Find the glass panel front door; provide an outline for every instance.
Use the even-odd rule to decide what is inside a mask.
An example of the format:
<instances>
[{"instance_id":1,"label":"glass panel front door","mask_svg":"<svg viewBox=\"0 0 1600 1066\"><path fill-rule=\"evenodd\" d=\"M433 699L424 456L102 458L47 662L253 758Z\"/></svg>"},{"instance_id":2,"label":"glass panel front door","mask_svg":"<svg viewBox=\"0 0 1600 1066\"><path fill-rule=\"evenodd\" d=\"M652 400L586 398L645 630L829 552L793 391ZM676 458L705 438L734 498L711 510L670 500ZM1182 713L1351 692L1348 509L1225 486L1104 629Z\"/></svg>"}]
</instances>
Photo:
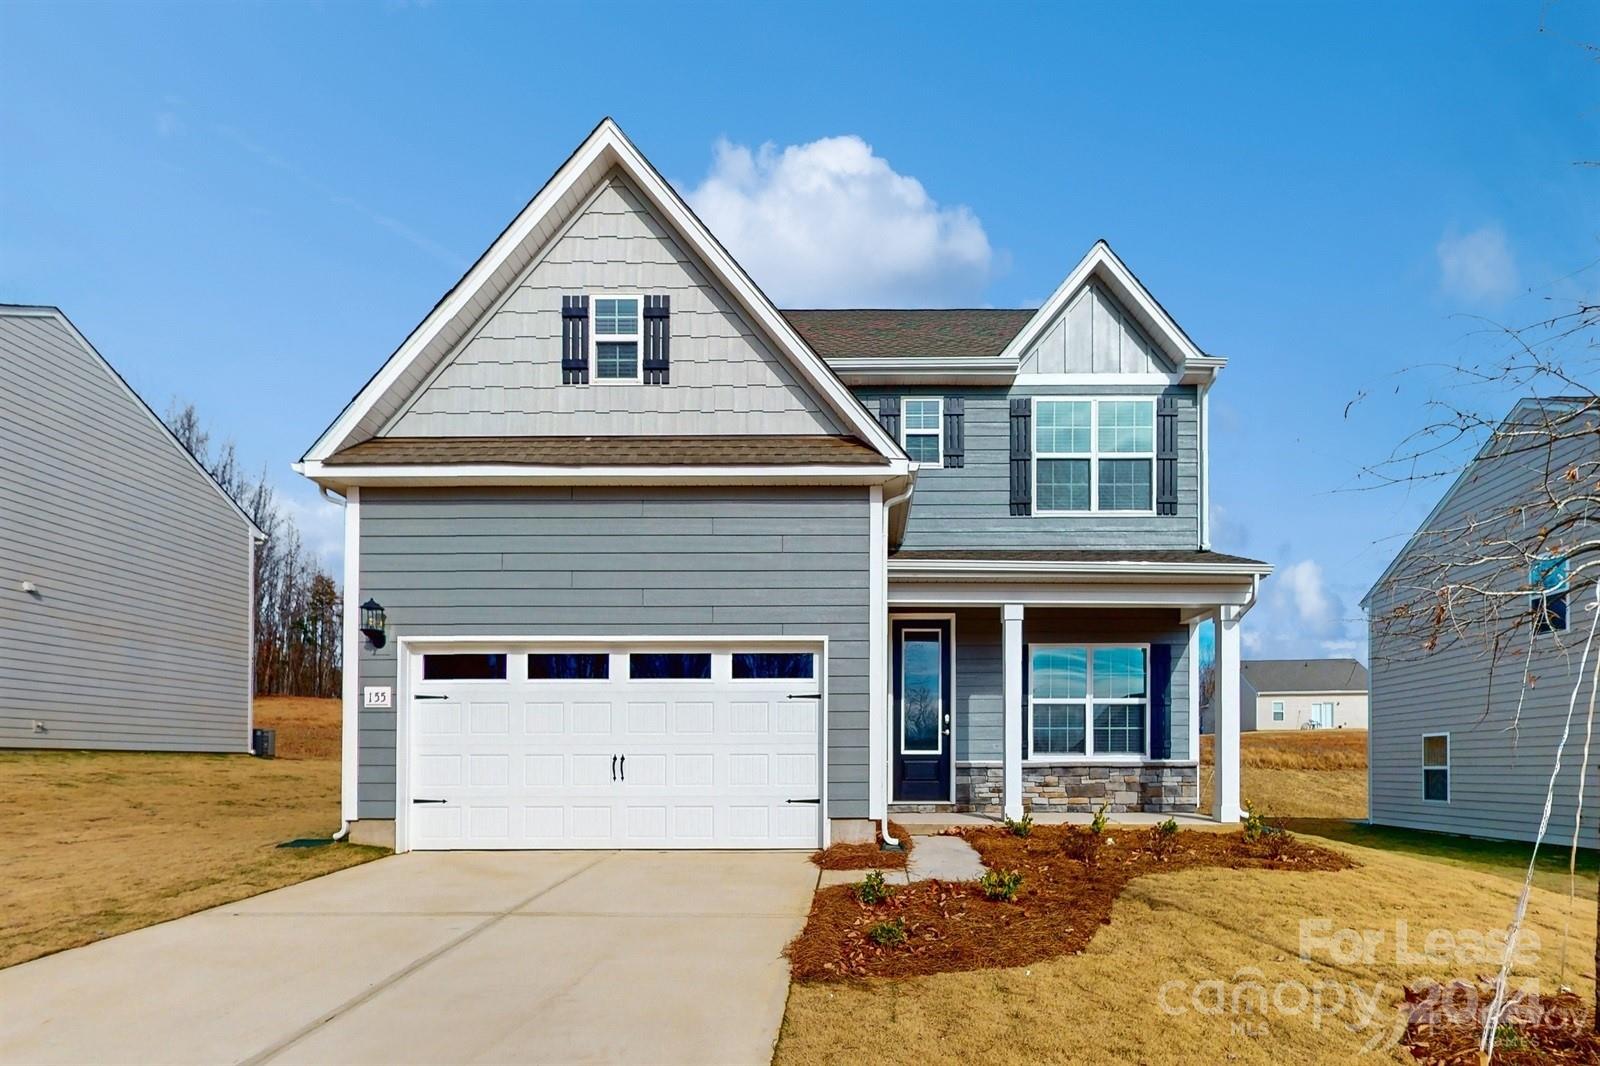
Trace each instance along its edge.
<instances>
[{"instance_id":1,"label":"glass panel front door","mask_svg":"<svg viewBox=\"0 0 1600 1066\"><path fill-rule=\"evenodd\" d=\"M951 800L952 656L952 625L948 619L900 619L892 621L894 690L894 787L892 796L895 801L947 802Z\"/></svg>"}]
</instances>

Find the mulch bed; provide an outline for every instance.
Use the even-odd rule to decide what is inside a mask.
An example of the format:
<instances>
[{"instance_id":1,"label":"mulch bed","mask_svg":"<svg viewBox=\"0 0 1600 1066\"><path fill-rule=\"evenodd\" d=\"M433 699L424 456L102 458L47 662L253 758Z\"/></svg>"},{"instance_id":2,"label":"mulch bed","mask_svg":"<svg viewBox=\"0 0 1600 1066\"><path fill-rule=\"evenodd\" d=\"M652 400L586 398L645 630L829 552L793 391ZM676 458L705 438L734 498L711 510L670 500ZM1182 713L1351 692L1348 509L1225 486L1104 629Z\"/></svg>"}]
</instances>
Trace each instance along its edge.
<instances>
[{"instance_id":1,"label":"mulch bed","mask_svg":"<svg viewBox=\"0 0 1600 1066\"><path fill-rule=\"evenodd\" d=\"M839 870L904 869L913 846L911 835L907 829L891 820L889 824L891 834L901 843L903 849L896 851L881 851L882 831L876 831L876 843L834 844L825 849L814 852L810 858L815 865L826 870Z\"/></svg>"},{"instance_id":2,"label":"mulch bed","mask_svg":"<svg viewBox=\"0 0 1600 1066\"><path fill-rule=\"evenodd\" d=\"M851 884L818 890L806 925L787 950L794 978L799 982L909 976L1027 965L1045 959L1083 951L1101 925L1110 923L1114 900L1131 880L1144 874L1201 867L1333 871L1356 865L1343 856L1284 834L1271 843L1246 841L1242 833L1181 831L1166 856L1157 855L1149 829L1108 830L1098 858L1091 864L1073 856L1087 829L1075 826L1041 826L1024 839L1000 828L977 828L961 832L991 870L1020 872L1024 880L1013 901L990 901L976 882L923 881L896 888L889 900L870 907L859 902ZM902 944L878 945L868 935L874 925L899 920L907 937Z\"/></svg>"},{"instance_id":3,"label":"mulch bed","mask_svg":"<svg viewBox=\"0 0 1600 1066\"><path fill-rule=\"evenodd\" d=\"M1568 990L1549 996L1514 998L1499 1024L1493 1061L1498 1066L1532 1066L1536 1064L1600 1064L1600 1039L1593 1031L1593 1008ZM1458 981L1445 985L1429 982L1406 989L1407 1025L1402 1042L1416 1059L1432 1066L1480 1066L1478 1045L1484 1017L1493 995L1492 985Z\"/></svg>"}]
</instances>

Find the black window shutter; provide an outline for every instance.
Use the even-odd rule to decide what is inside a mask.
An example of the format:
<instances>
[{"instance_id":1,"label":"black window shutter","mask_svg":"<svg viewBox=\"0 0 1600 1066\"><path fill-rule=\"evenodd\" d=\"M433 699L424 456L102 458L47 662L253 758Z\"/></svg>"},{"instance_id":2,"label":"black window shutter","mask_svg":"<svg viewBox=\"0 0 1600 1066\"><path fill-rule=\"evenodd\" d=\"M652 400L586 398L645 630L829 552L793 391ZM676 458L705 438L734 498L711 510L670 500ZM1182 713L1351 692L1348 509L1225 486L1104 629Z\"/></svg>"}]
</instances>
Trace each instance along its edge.
<instances>
[{"instance_id":1,"label":"black window shutter","mask_svg":"<svg viewBox=\"0 0 1600 1066\"><path fill-rule=\"evenodd\" d=\"M588 338L589 322L589 298L585 294L562 297L562 384L587 384L589 380Z\"/></svg>"},{"instance_id":2,"label":"black window shutter","mask_svg":"<svg viewBox=\"0 0 1600 1066\"><path fill-rule=\"evenodd\" d=\"M668 384L670 380L670 295L645 296L644 313L644 329L643 378L644 384Z\"/></svg>"},{"instance_id":3,"label":"black window shutter","mask_svg":"<svg viewBox=\"0 0 1600 1066\"><path fill-rule=\"evenodd\" d=\"M1030 515L1032 506L1032 481L1031 474L1032 444L1031 425L1032 403L1028 398L1011 399L1010 412L1010 514L1019 516Z\"/></svg>"},{"instance_id":4,"label":"black window shutter","mask_svg":"<svg viewBox=\"0 0 1600 1066\"><path fill-rule=\"evenodd\" d=\"M1171 706L1172 650L1171 644L1151 644L1150 659L1151 694L1149 752L1152 759L1167 759L1171 757ZM1191 694L1191 704L1195 698L1195 694Z\"/></svg>"},{"instance_id":5,"label":"black window shutter","mask_svg":"<svg viewBox=\"0 0 1600 1066\"><path fill-rule=\"evenodd\" d=\"M883 429L898 442L900 438L900 398L896 396L885 396L879 398L878 420Z\"/></svg>"},{"instance_id":6,"label":"black window shutter","mask_svg":"<svg viewBox=\"0 0 1600 1066\"><path fill-rule=\"evenodd\" d=\"M1159 398L1156 416L1156 510L1158 515L1176 515L1178 511L1177 485L1178 437L1178 410L1175 397L1163 396Z\"/></svg>"},{"instance_id":7,"label":"black window shutter","mask_svg":"<svg viewBox=\"0 0 1600 1066\"><path fill-rule=\"evenodd\" d=\"M964 466L964 398L957 396L945 398L943 402L944 422L944 439L943 466L947 468L959 468Z\"/></svg>"}]
</instances>

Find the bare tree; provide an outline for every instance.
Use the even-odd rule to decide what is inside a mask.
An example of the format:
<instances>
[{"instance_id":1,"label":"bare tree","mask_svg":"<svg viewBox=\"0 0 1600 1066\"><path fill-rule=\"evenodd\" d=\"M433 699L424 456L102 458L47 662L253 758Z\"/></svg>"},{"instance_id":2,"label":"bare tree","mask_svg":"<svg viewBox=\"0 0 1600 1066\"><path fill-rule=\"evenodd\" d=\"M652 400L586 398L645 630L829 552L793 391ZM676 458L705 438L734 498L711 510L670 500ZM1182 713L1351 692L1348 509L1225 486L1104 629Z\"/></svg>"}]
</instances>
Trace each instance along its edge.
<instances>
[{"instance_id":1,"label":"bare tree","mask_svg":"<svg viewBox=\"0 0 1600 1066\"><path fill-rule=\"evenodd\" d=\"M244 475L232 440L213 449L211 437L193 405L173 402L164 418L174 434L268 537L255 551L255 693L269 695L337 696L341 690L341 598L331 576L325 572L319 559L306 550L297 528L278 502L265 470L252 479Z\"/></svg>"}]
</instances>

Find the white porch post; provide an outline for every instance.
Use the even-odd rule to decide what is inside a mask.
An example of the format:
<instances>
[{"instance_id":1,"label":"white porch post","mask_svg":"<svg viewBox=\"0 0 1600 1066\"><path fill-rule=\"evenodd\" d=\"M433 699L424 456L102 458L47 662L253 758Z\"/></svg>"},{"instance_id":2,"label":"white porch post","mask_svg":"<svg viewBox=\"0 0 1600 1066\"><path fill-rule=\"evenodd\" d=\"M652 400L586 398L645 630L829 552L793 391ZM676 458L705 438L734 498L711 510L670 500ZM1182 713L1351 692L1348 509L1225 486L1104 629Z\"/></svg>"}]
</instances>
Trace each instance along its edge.
<instances>
[{"instance_id":1,"label":"white porch post","mask_svg":"<svg viewBox=\"0 0 1600 1066\"><path fill-rule=\"evenodd\" d=\"M1220 822L1237 822L1242 816L1240 785L1240 614L1239 608L1223 606L1215 613L1216 675L1213 791L1214 790L1213 815Z\"/></svg>"},{"instance_id":2,"label":"white porch post","mask_svg":"<svg viewBox=\"0 0 1600 1066\"><path fill-rule=\"evenodd\" d=\"M1020 604L1007 604L1002 607L1004 700L1003 763L1004 795L1004 813L1007 818L1020 819L1023 813L1022 773L1023 729L1023 629L1024 607Z\"/></svg>"}]
</instances>

